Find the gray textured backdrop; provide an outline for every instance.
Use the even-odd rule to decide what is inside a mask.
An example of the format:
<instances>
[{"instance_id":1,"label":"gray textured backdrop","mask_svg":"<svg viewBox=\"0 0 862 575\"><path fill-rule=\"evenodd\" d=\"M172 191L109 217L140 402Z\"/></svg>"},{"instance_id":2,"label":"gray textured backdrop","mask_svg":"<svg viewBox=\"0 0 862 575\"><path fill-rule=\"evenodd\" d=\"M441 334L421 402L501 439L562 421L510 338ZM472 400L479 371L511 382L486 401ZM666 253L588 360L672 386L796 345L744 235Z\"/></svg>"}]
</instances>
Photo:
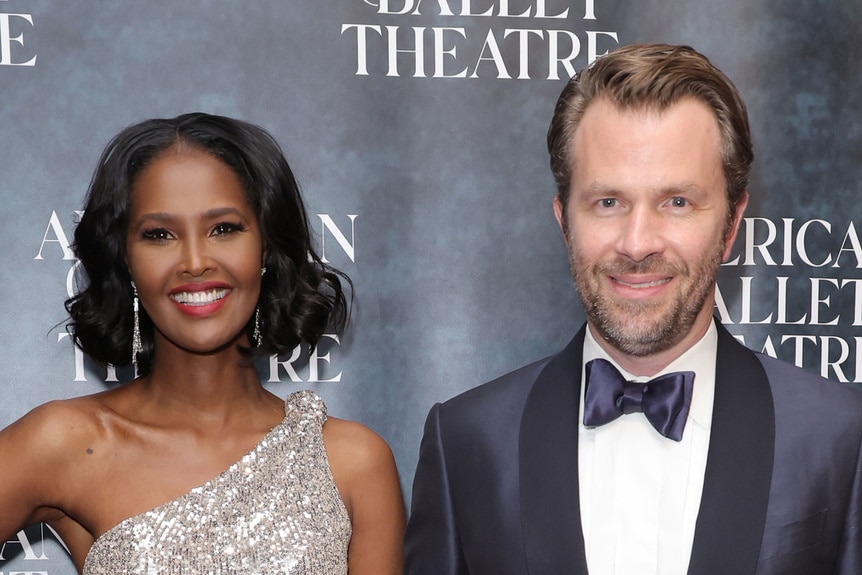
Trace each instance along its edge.
<instances>
[{"instance_id":1,"label":"gray textured backdrop","mask_svg":"<svg viewBox=\"0 0 862 575\"><path fill-rule=\"evenodd\" d=\"M121 128L140 119L198 110L235 116L263 125L277 137L296 171L326 257L353 277L357 288L352 328L314 369L297 365L297 382L282 368L271 388L281 396L307 386L320 392L334 415L362 421L386 438L395 452L408 501L424 416L431 404L561 348L582 321L551 207L553 188L544 146L544 133L568 67L549 62L555 42L560 60L574 53L575 68L618 44L651 41L692 44L733 77L749 104L757 155L748 219L735 249L736 264L724 267L719 282L725 323L750 345L852 385L862 384L862 252L857 231L862 225L857 200L862 179L862 41L862 2L759 0L708 1L509 0L509 16L500 13L501 2L474 0L470 16L460 0L341 0L326 2L195 0L179 2L0 0L0 210L0 427L43 401L104 390L104 372L86 362L82 371L61 328L69 267L57 230L69 236L101 147ZM0 572L73 573L73 566L46 532L37 528L0 548ZM416 33L425 59L417 71L415 54ZM14 469L15 461L0 461L0 469Z\"/></svg>"}]
</instances>

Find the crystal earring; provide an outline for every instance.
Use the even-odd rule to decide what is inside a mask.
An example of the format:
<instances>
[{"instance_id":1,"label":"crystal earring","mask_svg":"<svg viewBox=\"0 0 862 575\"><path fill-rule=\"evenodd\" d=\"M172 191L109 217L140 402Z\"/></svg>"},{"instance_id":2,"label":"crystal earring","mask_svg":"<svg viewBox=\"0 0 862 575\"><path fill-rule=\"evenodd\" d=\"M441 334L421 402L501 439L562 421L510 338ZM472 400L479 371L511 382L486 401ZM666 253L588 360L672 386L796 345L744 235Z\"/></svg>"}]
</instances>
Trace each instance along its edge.
<instances>
[{"instance_id":1,"label":"crystal earring","mask_svg":"<svg viewBox=\"0 0 862 575\"><path fill-rule=\"evenodd\" d=\"M261 344L260 319L260 308L261 307L257 306L255 311L254 326L252 337L253 342L255 347L259 347ZM260 272L261 278L266 274L267 268L263 266Z\"/></svg>"},{"instance_id":2,"label":"crystal earring","mask_svg":"<svg viewBox=\"0 0 862 575\"><path fill-rule=\"evenodd\" d=\"M139 317L139 303L137 290L134 282L130 282L133 288L133 324L132 347L132 355L131 360L133 365L137 365L137 354L143 351L140 334Z\"/></svg>"},{"instance_id":3,"label":"crystal earring","mask_svg":"<svg viewBox=\"0 0 862 575\"><path fill-rule=\"evenodd\" d=\"M255 312L254 327L252 336L254 347L259 347L261 344L260 319L260 309L258 305Z\"/></svg>"}]
</instances>

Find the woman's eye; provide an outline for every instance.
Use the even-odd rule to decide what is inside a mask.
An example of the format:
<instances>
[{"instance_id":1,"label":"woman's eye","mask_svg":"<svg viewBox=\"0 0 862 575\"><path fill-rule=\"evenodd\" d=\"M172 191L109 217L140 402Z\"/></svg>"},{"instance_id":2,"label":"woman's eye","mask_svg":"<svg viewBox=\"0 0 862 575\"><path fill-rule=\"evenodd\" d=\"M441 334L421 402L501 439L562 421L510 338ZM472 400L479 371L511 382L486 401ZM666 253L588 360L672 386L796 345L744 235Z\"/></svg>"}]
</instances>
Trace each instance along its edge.
<instances>
[{"instance_id":1,"label":"woman's eye","mask_svg":"<svg viewBox=\"0 0 862 575\"><path fill-rule=\"evenodd\" d=\"M213 227L212 231L212 235L217 236L227 235L244 229L242 225L228 222L220 222Z\"/></svg>"},{"instance_id":2,"label":"woman's eye","mask_svg":"<svg viewBox=\"0 0 862 575\"><path fill-rule=\"evenodd\" d=\"M168 230L161 228L154 228L152 229L146 229L141 233L141 237L146 240L161 242L169 240L171 237L170 233Z\"/></svg>"}]
</instances>

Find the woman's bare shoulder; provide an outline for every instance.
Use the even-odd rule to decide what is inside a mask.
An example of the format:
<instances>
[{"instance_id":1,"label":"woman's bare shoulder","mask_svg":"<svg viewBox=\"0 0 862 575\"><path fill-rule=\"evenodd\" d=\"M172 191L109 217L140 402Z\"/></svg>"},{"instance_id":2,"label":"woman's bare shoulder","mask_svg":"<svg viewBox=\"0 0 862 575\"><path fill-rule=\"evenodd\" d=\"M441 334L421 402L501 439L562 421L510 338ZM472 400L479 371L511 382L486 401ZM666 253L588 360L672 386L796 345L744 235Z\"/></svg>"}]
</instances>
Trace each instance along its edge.
<instances>
[{"instance_id":1,"label":"woman's bare shoulder","mask_svg":"<svg viewBox=\"0 0 862 575\"><path fill-rule=\"evenodd\" d=\"M352 421L329 417L323 428L324 443L333 477L345 503L353 518L357 503L369 499L400 499L401 495L395 460L389 445L376 433L364 425Z\"/></svg>"},{"instance_id":2,"label":"woman's bare shoulder","mask_svg":"<svg viewBox=\"0 0 862 575\"><path fill-rule=\"evenodd\" d=\"M391 450L383 438L367 427L359 423L335 418L328 418L324 426L324 441L334 479L350 516L353 533L348 551L349 569L351 573L397 574L402 572L402 545L405 522L405 509L394 458Z\"/></svg>"},{"instance_id":3,"label":"woman's bare shoulder","mask_svg":"<svg viewBox=\"0 0 862 575\"><path fill-rule=\"evenodd\" d=\"M323 428L324 441L331 466L341 467L354 473L361 473L378 468L381 465L394 465L394 459L390 448L386 441L371 429L357 422L329 416Z\"/></svg>"},{"instance_id":4,"label":"woman's bare shoulder","mask_svg":"<svg viewBox=\"0 0 862 575\"><path fill-rule=\"evenodd\" d=\"M0 461L15 461L0 478L0 508L4 509L0 523L0 535L40 521L58 521L65 517L68 504L76 500L81 485L90 485L89 477L76 471L87 468L80 465L96 438L102 433L101 416L104 410L99 399L81 398L77 399L51 401L37 407L0 432Z\"/></svg>"},{"instance_id":5,"label":"woman's bare shoulder","mask_svg":"<svg viewBox=\"0 0 862 575\"><path fill-rule=\"evenodd\" d=\"M88 444L105 433L106 422L112 413L109 398L102 394L97 394L69 399L53 400L36 407L0 433L0 447L3 451L39 453L39 457L44 461L46 457L59 456L73 452L77 444Z\"/></svg>"}]
</instances>

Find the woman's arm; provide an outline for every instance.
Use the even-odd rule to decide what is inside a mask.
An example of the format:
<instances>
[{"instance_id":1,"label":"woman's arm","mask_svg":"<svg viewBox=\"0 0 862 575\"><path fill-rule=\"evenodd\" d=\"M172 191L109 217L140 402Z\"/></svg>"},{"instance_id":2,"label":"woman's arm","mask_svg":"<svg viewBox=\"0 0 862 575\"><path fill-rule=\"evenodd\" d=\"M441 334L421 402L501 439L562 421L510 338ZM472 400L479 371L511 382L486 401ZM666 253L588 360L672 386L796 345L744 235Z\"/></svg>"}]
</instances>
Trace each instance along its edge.
<instances>
[{"instance_id":1,"label":"woman's arm","mask_svg":"<svg viewBox=\"0 0 862 575\"><path fill-rule=\"evenodd\" d=\"M332 473L351 518L353 532L348 551L348 565L350 575L401 575L403 570L403 539L405 524L405 509L393 455L385 441L369 429L357 423L329 418L324 426L324 439Z\"/></svg>"},{"instance_id":2,"label":"woman's arm","mask_svg":"<svg viewBox=\"0 0 862 575\"><path fill-rule=\"evenodd\" d=\"M36 523L55 521L63 517L63 511L51 505L56 501L51 489L60 474L51 462L56 460L54 456L62 444L62 432L65 417L62 410L57 408L56 404L47 404L35 409L0 432L0 461L3 471L0 475L0 541L8 540L19 530Z\"/></svg>"},{"instance_id":3,"label":"woman's arm","mask_svg":"<svg viewBox=\"0 0 862 575\"><path fill-rule=\"evenodd\" d=\"M66 503L81 499L75 493L75 485L82 484L98 494L98 489L88 479L79 480L81 469L80 456L76 459L75 454L86 453L92 436L92 422L80 405L69 401L53 401L38 407L0 432L0 464L3 468L0 478L0 541L9 539L19 530L38 523L49 523L60 536L79 570L93 539L92 535L78 520L67 513Z\"/></svg>"}]
</instances>

